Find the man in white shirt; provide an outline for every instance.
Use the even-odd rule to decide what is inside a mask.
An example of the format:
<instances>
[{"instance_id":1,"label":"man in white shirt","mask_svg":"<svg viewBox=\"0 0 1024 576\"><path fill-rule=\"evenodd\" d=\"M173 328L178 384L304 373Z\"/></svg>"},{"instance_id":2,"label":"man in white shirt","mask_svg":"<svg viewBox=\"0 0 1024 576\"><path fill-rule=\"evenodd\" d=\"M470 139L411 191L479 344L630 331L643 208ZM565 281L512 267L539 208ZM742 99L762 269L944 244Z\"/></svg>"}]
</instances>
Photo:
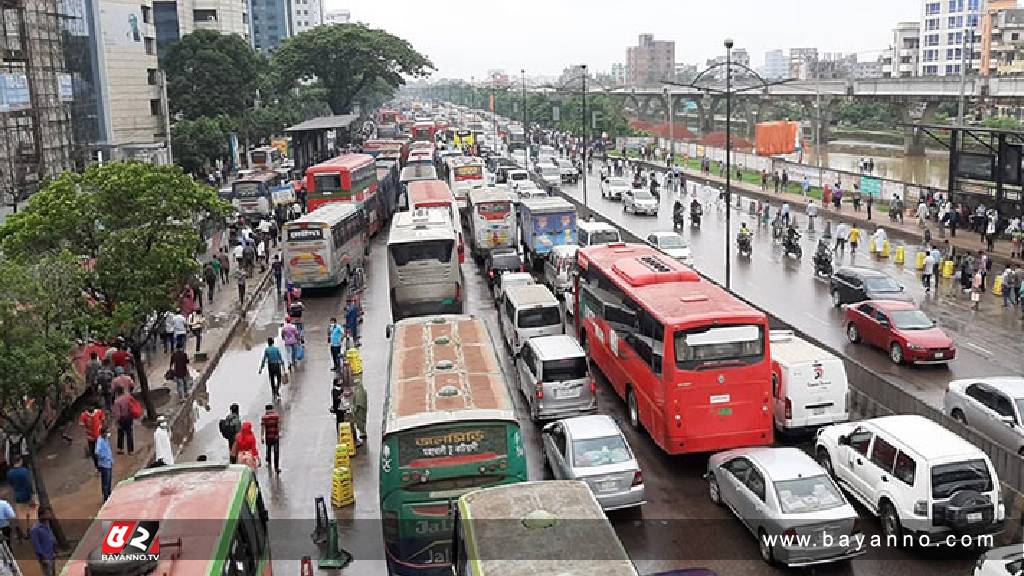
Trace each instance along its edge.
<instances>
[{"instance_id":1,"label":"man in white shirt","mask_svg":"<svg viewBox=\"0 0 1024 576\"><path fill-rule=\"evenodd\" d=\"M840 254L844 253L849 236L850 230L850 225L841 222L838 225L835 232L835 241L833 250Z\"/></svg>"},{"instance_id":2,"label":"man in white shirt","mask_svg":"<svg viewBox=\"0 0 1024 576\"><path fill-rule=\"evenodd\" d=\"M175 344L175 348L184 348L186 342L187 332L187 324L186 319L179 308L172 317L173 333Z\"/></svg>"},{"instance_id":3,"label":"man in white shirt","mask_svg":"<svg viewBox=\"0 0 1024 576\"><path fill-rule=\"evenodd\" d=\"M236 264L240 266L243 258L244 250L243 244L241 242L233 248L233 259L235 260Z\"/></svg>"},{"instance_id":4,"label":"man in white shirt","mask_svg":"<svg viewBox=\"0 0 1024 576\"><path fill-rule=\"evenodd\" d=\"M169 433L168 425L164 416L158 417L158 425L153 434L154 439L155 459L154 466L169 466L174 464L174 456Z\"/></svg>"},{"instance_id":5,"label":"man in white shirt","mask_svg":"<svg viewBox=\"0 0 1024 576\"><path fill-rule=\"evenodd\" d=\"M922 273L922 283L925 289L926 293L930 293L932 282L931 280L935 272L937 262L934 256L929 252L924 261Z\"/></svg>"}]
</instances>

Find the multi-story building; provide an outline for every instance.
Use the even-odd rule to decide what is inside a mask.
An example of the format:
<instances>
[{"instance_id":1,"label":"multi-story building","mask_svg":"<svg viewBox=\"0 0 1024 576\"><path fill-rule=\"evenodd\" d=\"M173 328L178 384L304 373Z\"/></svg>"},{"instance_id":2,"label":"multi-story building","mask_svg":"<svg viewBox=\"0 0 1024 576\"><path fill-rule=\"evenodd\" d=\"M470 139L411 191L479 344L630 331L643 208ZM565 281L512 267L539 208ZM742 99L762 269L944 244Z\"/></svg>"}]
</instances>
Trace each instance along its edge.
<instances>
[{"instance_id":1,"label":"multi-story building","mask_svg":"<svg viewBox=\"0 0 1024 576\"><path fill-rule=\"evenodd\" d=\"M290 5L290 15L291 19L290 26L291 34L297 34L308 30L324 23L323 5L321 0L288 0Z\"/></svg>"},{"instance_id":2,"label":"multi-story building","mask_svg":"<svg viewBox=\"0 0 1024 576\"><path fill-rule=\"evenodd\" d=\"M1006 14L1010 12L1015 12L1017 8L1017 0L989 0L981 19L981 45L979 69L980 75L985 76L997 74L997 69L1003 65L1004 72L998 74L1003 75L1012 73L1005 65L1010 64L1016 60L1016 51L1020 43L1021 31L1016 14Z\"/></svg>"},{"instance_id":3,"label":"multi-story building","mask_svg":"<svg viewBox=\"0 0 1024 576\"><path fill-rule=\"evenodd\" d=\"M718 81L724 81L726 76L726 68L724 65L727 56L723 55L714 58L708 59L706 63L707 68L711 70L705 74L705 78L712 78ZM750 65L750 59L749 54L745 48L737 48L732 50L731 55L731 63L749 67ZM734 66L732 69L732 74L734 78L743 77L749 75L746 71Z\"/></svg>"},{"instance_id":4,"label":"multi-story building","mask_svg":"<svg viewBox=\"0 0 1024 576\"><path fill-rule=\"evenodd\" d=\"M641 86L657 84L666 80L672 81L674 77L675 53L675 41L654 40L653 34L641 34L637 46L627 47L627 84L634 86Z\"/></svg>"},{"instance_id":5,"label":"multi-story building","mask_svg":"<svg viewBox=\"0 0 1024 576\"><path fill-rule=\"evenodd\" d=\"M883 69L884 71L883 57L879 56L876 60L870 61L861 61L853 62L851 68L851 77L858 79L870 79L883 78Z\"/></svg>"},{"instance_id":6,"label":"multi-story building","mask_svg":"<svg viewBox=\"0 0 1024 576\"><path fill-rule=\"evenodd\" d=\"M325 10L323 23L329 25L350 23L351 19L351 12L347 9L333 9L329 10Z\"/></svg>"},{"instance_id":7,"label":"multi-story building","mask_svg":"<svg viewBox=\"0 0 1024 576\"><path fill-rule=\"evenodd\" d=\"M899 22L893 30L893 43L883 57L882 76L886 78L904 78L918 75L919 67L920 43L920 22Z\"/></svg>"},{"instance_id":8,"label":"multi-story building","mask_svg":"<svg viewBox=\"0 0 1024 576\"><path fill-rule=\"evenodd\" d=\"M562 86L571 85L578 85L585 73L589 79L592 75L585 70L583 65L571 65L564 68L557 81L558 84Z\"/></svg>"},{"instance_id":9,"label":"multi-story building","mask_svg":"<svg viewBox=\"0 0 1024 576\"><path fill-rule=\"evenodd\" d=\"M153 7L158 57L162 58L168 46L196 30L212 30L224 34L236 34L250 42L249 0L153 0Z\"/></svg>"},{"instance_id":10,"label":"multi-story building","mask_svg":"<svg viewBox=\"0 0 1024 576\"><path fill-rule=\"evenodd\" d=\"M685 84L692 82L696 78L699 73L698 65L693 64L677 63L675 67L675 82Z\"/></svg>"},{"instance_id":11,"label":"multi-story building","mask_svg":"<svg viewBox=\"0 0 1024 576\"><path fill-rule=\"evenodd\" d=\"M920 30L920 43L919 74L925 76L960 76L962 62L966 62L969 70L977 70L980 65L981 49L979 30L980 26L980 17L983 12L984 4L983 0L923 0Z\"/></svg>"},{"instance_id":12,"label":"multi-story building","mask_svg":"<svg viewBox=\"0 0 1024 576\"><path fill-rule=\"evenodd\" d=\"M810 79L808 75L813 73L813 63L818 60L818 52L817 48L791 48L789 52L789 77L802 80Z\"/></svg>"},{"instance_id":13,"label":"multi-story building","mask_svg":"<svg viewBox=\"0 0 1024 576\"><path fill-rule=\"evenodd\" d=\"M789 57L785 51L780 49L770 50L765 52L765 62L761 75L768 80L777 80L789 77Z\"/></svg>"},{"instance_id":14,"label":"multi-story building","mask_svg":"<svg viewBox=\"0 0 1024 576\"><path fill-rule=\"evenodd\" d=\"M292 34L291 21L292 15L289 0L250 0L251 13L250 24L250 31L253 48L265 55L269 55L286 38Z\"/></svg>"},{"instance_id":15,"label":"multi-story building","mask_svg":"<svg viewBox=\"0 0 1024 576\"><path fill-rule=\"evenodd\" d=\"M622 85L626 84L627 78L626 65L622 63L613 63L611 67L610 75L614 84L618 85Z\"/></svg>"}]
</instances>

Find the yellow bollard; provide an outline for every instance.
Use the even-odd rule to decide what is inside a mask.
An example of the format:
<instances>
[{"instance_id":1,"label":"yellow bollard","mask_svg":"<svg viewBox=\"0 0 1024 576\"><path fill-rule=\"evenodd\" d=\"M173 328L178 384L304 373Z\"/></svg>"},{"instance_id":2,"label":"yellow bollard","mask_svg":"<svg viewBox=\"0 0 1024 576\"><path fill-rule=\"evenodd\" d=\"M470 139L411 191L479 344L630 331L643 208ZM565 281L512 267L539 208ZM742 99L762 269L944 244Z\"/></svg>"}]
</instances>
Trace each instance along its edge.
<instances>
[{"instance_id":1,"label":"yellow bollard","mask_svg":"<svg viewBox=\"0 0 1024 576\"><path fill-rule=\"evenodd\" d=\"M350 468L346 466L334 468L332 476L331 498L332 506L337 507L347 506L354 502L354 493Z\"/></svg>"},{"instance_id":2,"label":"yellow bollard","mask_svg":"<svg viewBox=\"0 0 1024 576\"><path fill-rule=\"evenodd\" d=\"M883 258L888 258L890 254L891 247L889 241L885 240L883 242L881 251L879 255Z\"/></svg>"},{"instance_id":3,"label":"yellow bollard","mask_svg":"<svg viewBox=\"0 0 1024 576\"><path fill-rule=\"evenodd\" d=\"M339 430L336 450L336 454L343 451L347 456L355 455L355 444L351 424L348 422L344 422L339 425Z\"/></svg>"},{"instance_id":4,"label":"yellow bollard","mask_svg":"<svg viewBox=\"0 0 1024 576\"><path fill-rule=\"evenodd\" d=\"M869 237L868 243L868 247L869 253L873 253L877 252L876 243L874 237Z\"/></svg>"},{"instance_id":5,"label":"yellow bollard","mask_svg":"<svg viewBox=\"0 0 1024 576\"><path fill-rule=\"evenodd\" d=\"M922 251L917 251L915 258L915 268L918 270L924 270L924 264L926 257L926 253Z\"/></svg>"},{"instance_id":6,"label":"yellow bollard","mask_svg":"<svg viewBox=\"0 0 1024 576\"><path fill-rule=\"evenodd\" d=\"M1003 279L1002 275L997 275L994 280L993 287L993 294L997 296L1002 296L1003 290Z\"/></svg>"},{"instance_id":7,"label":"yellow bollard","mask_svg":"<svg viewBox=\"0 0 1024 576\"><path fill-rule=\"evenodd\" d=\"M942 270L941 270L943 278L952 278L954 270L954 262L950 260L947 260L942 263Z\"/></svg>"},{"instance_id":8,"label":"yellow bollard","mask_svg":"<svg viewBox=\"0 0 1024 576\"><path fill-rule=\"evenodd\" d=\"M894 260L896 264L904 264L905 256L905 246L901 244L901 245L897 246L895 252L895 260Z\"/></svg>"}]
</instances>

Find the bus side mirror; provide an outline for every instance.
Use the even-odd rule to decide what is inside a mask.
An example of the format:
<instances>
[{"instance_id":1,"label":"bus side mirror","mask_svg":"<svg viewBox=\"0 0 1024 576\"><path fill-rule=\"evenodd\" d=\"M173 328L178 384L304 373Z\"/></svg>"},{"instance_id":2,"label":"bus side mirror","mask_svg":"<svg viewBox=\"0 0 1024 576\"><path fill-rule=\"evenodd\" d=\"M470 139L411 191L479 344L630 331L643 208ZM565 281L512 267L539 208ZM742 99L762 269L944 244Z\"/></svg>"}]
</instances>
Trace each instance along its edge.
<instances>
[{"instance_id":1,"label":"bus side mirror","mask_svg":"<svg viewBox=\"0 0 1024 576\"><path fill-rule=\"evenodd\" d=\"M385 329L385 333L386 339L390 339L392 337L394 325L393 327L393 324L388 324Z\"/></svg>"}]
</instances>

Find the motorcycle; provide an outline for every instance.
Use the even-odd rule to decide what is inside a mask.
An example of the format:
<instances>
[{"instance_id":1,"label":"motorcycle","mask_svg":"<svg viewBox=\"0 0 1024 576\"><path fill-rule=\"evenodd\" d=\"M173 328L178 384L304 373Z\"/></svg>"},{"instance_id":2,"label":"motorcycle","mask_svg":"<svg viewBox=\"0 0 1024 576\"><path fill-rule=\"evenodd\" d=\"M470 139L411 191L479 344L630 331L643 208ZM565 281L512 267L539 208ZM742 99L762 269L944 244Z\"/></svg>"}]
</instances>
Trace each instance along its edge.
<instances>
[{"instance_id":1,"label":"motorcycle","mask_svg":"<svg viewBox=\"0 0 1024 576\"><path fill-rule=\"evenodd\" d=\"M784 229L780 220L777 219L772 222L772 237L774 241L778 241L782 239L783 235Z\"/></svg>"},{"instance_id":2,"label":"motorcycle","mask_svg":"<svg viewBox=\"0 0 1024 576\"><path fill-rule=\"evenodd\" d=\"M682 228L684 225L685 217L685 213L683 210L679 210L673 212L673 228L676 229Z\"/></svg>"},{"instance_id":3,"label":"motorcycle","mask_svg":"<svg viewBox=\"0 0 1024 576\"><path fill-rule=\"evenodd\" d=\"M828 248L815 254L814 259L814 268L815 274L819 274L826 277L830 277L833 273L832 252Z\"/></svg>"},{"instance_id":4,"label":"motorcycle","mask_svg":"<svg viewBox=\"0 0 1024 576\"><path fill-rule=\"evenodd\" d=\"M798 242L800 237L798 236L791 237L787 236L784 241L783 246L784 255L792 255L798 259L802 258L802 249Z\"/></svg>"},{"instance_id":5,"label":"motorcycle","mask_svg":"<svg viewBox=\"0 0 1024 576\"><path fill-rule=\"evenodd\" d=\"M691 222L691 226L699 228L701 225L701 210L697 209L692 209L690 217Z\"/></svg>"},{"instance_id":6,"label":"motorcycle","mask_svg":"<svg viewBox=\"0 0 1024 576\"><path fill-rule=\"evenodd\" d=\"M752 254L752 242L749 234L742 234L742 233L737 236L737 244L738 254L749 258Z\"/></svg>"}]
</instances>

